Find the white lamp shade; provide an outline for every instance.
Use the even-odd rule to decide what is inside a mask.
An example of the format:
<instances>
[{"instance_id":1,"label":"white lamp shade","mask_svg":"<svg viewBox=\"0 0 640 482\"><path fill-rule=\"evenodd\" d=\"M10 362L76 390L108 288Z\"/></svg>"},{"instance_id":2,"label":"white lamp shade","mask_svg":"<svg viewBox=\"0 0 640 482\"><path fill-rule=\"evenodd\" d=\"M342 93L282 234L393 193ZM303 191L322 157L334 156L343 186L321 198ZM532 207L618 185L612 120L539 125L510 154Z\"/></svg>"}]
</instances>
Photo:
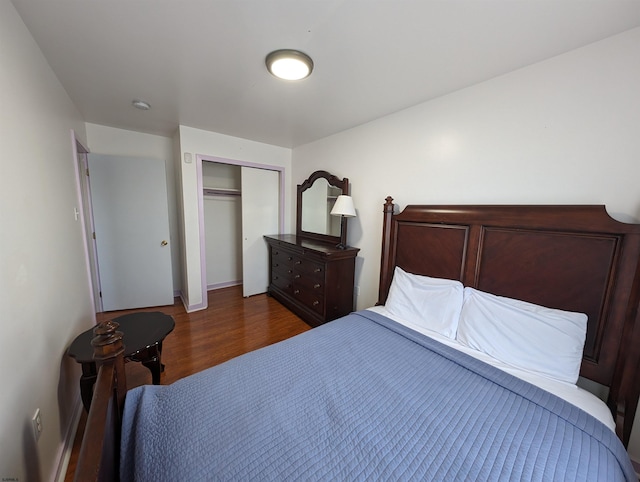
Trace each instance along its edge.
<instances>
[{"instance_id":1,"label":"white lamp shade","mask_svg":"<svg viewBox=\"0 0 640 482\"><path fill-rule=\"evenodd\" d=\"M332 209L330 214L335 216L354 217L356 216L356 213L354 205L353 200L350 196L346 195L339 195Z\"/></svg>"}]
</instances>

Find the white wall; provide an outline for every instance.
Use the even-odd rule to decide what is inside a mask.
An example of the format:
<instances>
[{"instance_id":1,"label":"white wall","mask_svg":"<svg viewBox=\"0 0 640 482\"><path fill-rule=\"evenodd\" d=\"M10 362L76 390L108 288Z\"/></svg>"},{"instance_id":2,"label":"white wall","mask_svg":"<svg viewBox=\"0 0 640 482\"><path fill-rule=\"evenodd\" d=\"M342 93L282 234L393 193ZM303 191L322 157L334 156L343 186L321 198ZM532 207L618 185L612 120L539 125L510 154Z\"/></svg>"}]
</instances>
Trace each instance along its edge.
<instances>
[{"instance_id":1,"label":"white wall","mask_svg":"<svg viewBox=\"0 0 640 482\"><path fill-rule=\"evenodd\" d=\"M180 252L179 248L180 238L178 227L178 218L176 192L175 165L172 138L131 131L88 123L86 127L89 152L109 155L138 157L164 160L166 168L167 190L169 213L170 241L173 277L173 284L174 292L178 292L181 288L181 279Z\"/></svg>"},{"instance_id":2,"label":"white wall","mask_svg":"<svg viewBox=\"0 0 640 482\"><path fill-rule=\"evenodd\" d=\"M349 244L360 248L355 283L361 287L358 308L370 306L377 300L382 222L382 206L387 195L394 196L397 205L438 203L469 204L491 203L604 204L614 217L628 221L640 218L640 28L625 33L414 107L293 150L294 182L302 182L313 170L324 169L350 180L358 217L349 221ZM629 452L640 461L640 437L635 429Z\"/></svg>"},{"instance_id":3,"label":"white wall","mask_svg":"<svg viewBox=\"0 0 640 482\"><path fill-rule=\"evenodd\" d=\"M198 191L197 155L211 156L250 163L284 167L285 197L285 230L291 230L290 220L292 216L292 184L290 180L291 164L291 149L266 144L184 126L179 126L180 161L180 181L178 195L183 206L181 227L184 238L184 253L182 261L184 272L182 283L184 300L188 311L206 307L206 285L203 292L203 274L200 251L203 241L200 236L199 223L199 200L201 195ZM185 162L185 153L190 156L192 162Z\"/></svg>"},{"instance_id":4,"label":"white wall","mask_svg":"<svg viewBox=\"0 0 640 482\"><path fill-rule=\"evenodd\" d=\"M91 327L95 320L89 287L81 221L74 220L74 209L79 207L71 134L71 128L86 146L85 128L83 121L10 2L0 2L0 91L3 97L0 112L0 305L2 309L2 334L0 338L0 367L2 371L2 389L0 393L0 478L37 482L55 477L65 440L73 437L74 417L79 407L79 366L65 355L65 350L77 334ZM31 418L37 408L41 409L43 430L40 440L36 444L32 435Z\"/></svg>"}]
</instances>

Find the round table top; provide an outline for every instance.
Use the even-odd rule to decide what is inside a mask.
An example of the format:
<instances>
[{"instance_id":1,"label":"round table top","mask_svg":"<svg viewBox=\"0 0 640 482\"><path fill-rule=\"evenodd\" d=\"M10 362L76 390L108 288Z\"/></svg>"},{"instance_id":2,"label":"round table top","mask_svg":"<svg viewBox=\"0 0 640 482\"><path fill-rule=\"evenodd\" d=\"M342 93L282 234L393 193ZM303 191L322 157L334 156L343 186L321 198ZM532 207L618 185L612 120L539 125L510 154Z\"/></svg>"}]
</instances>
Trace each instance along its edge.
<instances>
[{"instance_id":1,"label":"round table top","mask_svg":"<svg viewBox=\"0 0 640 482\"><path fill-rule=\"evenodd\" d=\"M175 323L172 317L160 312L140 312L120 316L112 320L120 325L117 330L123 333L123 342L125 346L124 357L128 357L159 343L174 329ZM68 349L66 353L80 363L94 362L91 341L95 336L92 328L77 336Z\"/></svg>"}]
</instances>

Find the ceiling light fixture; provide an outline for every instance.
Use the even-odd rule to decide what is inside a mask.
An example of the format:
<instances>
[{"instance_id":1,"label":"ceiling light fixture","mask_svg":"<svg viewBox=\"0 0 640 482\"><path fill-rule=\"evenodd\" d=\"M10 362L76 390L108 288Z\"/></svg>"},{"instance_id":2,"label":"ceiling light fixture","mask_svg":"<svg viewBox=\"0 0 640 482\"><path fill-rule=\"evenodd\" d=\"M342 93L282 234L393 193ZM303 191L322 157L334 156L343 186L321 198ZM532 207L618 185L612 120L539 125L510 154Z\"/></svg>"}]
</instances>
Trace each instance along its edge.
<instances>
[{"instance_id":1,"label":"ceiling light fixture","mask_svg":"<svg viewBox=\"0 0 640 482\"><path fill-rule=\"evenodd\" d=\"M297 50L283 49L269 53L266 58L266 65L269 72L276 77L286 80L300 80L306 78L311 74L314 65L312 59L307 55Z\"/></svg>"},{"instance_id":2,"label":"ceiling light fixture","mask_svg":"<svg viewBox=\"0 0 640 482\"><path fill-rule=\"evenodd\" d=\"M144 101L140 100L133 100L132 103L133 106L138 109L143 110L148 110L151 108L150 104Z\"/></svg>"}]
</instances>

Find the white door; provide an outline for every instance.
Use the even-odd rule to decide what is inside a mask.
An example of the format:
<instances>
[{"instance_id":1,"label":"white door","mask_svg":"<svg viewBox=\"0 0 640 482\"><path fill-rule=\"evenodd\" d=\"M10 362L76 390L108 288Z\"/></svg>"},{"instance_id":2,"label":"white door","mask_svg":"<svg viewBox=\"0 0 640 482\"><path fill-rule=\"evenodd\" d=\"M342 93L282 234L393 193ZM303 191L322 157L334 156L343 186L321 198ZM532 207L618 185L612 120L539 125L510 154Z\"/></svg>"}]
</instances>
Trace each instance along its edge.
<instances>
[{"instance_id":1,"label":"white door","mask_svg":"<svg viewBox=\"0 0 640 482\"><path fill-rule=\"evenodd\" d=\"M103 310L107 311L145 307L169 305L173 304L172 270L169 244L169 231L165 163L161 160L119 157L95 154L89 154L88 159L97 253Z\"/></svg>"},{"instance_id":2,"label":"white door","mask_svg":"<svg viewBox=\"0 0 640 482\"><path fill-rule=\"evenodd\" d=\"M89 181L88 176L88 162L87 153L83 152L78 152L78 171L80 178L80 187L83 209L83 218L87 243L87 252L89 260L89 267L91 275L95 309L96 313L103 311L100 296L100 284L98 272L96 243L93 237L94 230L93 213L91 206L91 198Z\"/></svg>"},{"instance_id":3,"label":"white door","mask_svg":"<svg viewBox=\"0 0 640 482\"><path fill-rule=\"evenodd\" d=\"M247 297L267 291L269 279L268 249L263 235L279 233L279 203L280 183L279 172L275 171L255 168L242 167L241 175L242 209L242 228L243 252L242 256L243 272L243 296Z\"/></svg>"}]
</instances>

